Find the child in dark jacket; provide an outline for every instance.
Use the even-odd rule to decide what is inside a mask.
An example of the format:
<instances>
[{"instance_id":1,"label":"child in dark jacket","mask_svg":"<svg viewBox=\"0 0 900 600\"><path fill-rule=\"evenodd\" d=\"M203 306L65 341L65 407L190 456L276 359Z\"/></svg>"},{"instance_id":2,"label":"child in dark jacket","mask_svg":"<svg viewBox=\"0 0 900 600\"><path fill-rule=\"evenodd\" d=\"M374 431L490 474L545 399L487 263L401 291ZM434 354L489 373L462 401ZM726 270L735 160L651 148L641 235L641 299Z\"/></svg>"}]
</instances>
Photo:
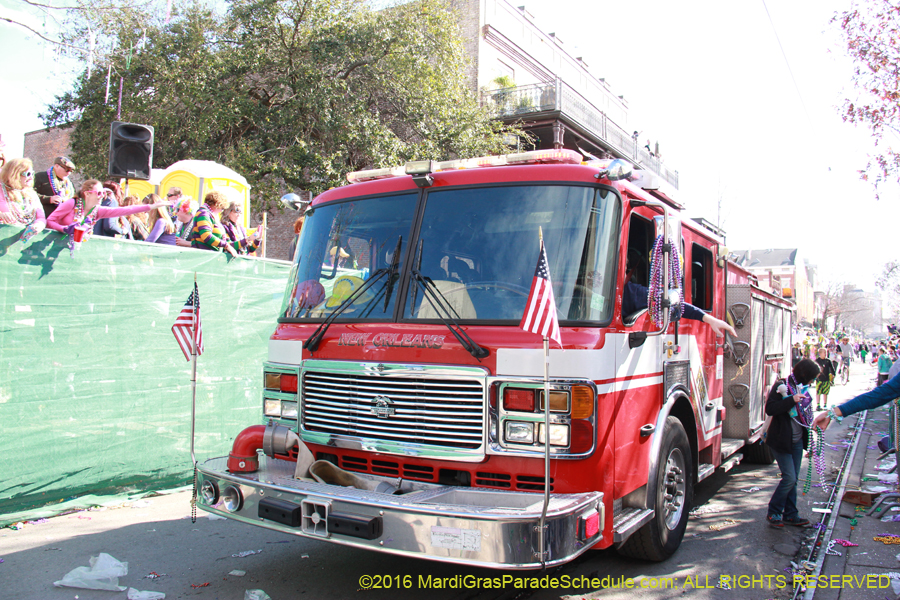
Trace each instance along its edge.
<instances>
[{"instance_id":1,"label":"child in dark jacket","mask_svg":"<svg viewBox=\"0 0 900 600\"><path fill-rule=\"evenodd\" d=\"M776 381L768 395L765 407L766 414L773 416L766 435L766 443L770 448L781 471L782 477L768 505L767 520L772 527L783 528L785 524L802 527L810 525L807 519L800 517L797 505L797 485L804 451L808 446L809 440L808 423L803 424L800 414L804 404L812 403L807 391L810 383L815 380L820 371L819 366L811 360L803 359L795 365L789 378Z\"/></svg>"}]
</instances>

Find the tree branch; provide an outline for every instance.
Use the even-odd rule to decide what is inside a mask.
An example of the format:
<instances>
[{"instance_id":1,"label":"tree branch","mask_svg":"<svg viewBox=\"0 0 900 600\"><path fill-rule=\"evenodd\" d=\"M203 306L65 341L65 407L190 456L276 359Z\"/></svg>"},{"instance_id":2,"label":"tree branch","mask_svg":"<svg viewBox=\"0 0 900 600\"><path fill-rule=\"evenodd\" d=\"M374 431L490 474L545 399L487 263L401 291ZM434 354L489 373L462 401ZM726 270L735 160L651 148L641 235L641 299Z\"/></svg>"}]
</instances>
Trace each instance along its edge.
<instances>
[{"instance_id":1,"label":"tree branch","mask_svg":"<svg viewBox=\"0 0 900 600\"><path fill-rule=\"evenodd\" d=\"M60 41L51 39L45 36L36 30L25 24L6 17L0 17L0 19L14 25L17 25L30 31L45 41L58 45L80 51L85 54L89 54L89 50Z\"/></svg>"}]
</instances>

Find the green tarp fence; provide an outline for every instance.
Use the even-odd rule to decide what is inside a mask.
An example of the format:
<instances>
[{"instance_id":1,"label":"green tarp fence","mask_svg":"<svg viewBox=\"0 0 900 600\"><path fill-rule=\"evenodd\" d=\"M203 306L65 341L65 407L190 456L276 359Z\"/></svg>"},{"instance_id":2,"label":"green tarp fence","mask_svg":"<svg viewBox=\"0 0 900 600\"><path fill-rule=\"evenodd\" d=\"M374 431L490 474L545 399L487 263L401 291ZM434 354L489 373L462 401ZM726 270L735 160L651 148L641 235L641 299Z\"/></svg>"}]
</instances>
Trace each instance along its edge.
<instances>
[{"instance_id":1,"label":"green tarp fence","mask_svg":"<svg viewBox=\"0 0 900 600\"><path fill-rule=\"evenodd\" d=\"M170 329L193 288L195 272L198 281L205 353L198 358L195 451L197 458L228 454L233 437L247 426L262 422L262 369L290 267L287 262L250 258L229 258L221 253L96 237L82 244L72 258L62 235L55 232L40 233L26 247L18 241L21 228L0 225L0 527L21 518L21 512L85 495L110 495L171 488L191 483L191 366L180 350Z\"/></svg>"}]
</instances>

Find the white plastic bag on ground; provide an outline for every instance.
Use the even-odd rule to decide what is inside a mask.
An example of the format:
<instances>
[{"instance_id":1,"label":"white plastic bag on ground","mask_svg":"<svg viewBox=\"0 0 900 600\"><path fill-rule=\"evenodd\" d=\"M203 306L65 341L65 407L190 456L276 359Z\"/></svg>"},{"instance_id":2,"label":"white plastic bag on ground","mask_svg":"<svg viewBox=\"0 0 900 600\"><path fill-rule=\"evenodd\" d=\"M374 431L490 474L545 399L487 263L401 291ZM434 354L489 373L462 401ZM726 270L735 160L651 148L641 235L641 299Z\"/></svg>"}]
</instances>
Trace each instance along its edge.
<instances>
[{"instance_id":1,"label":"white plastic bag on ground","mask_svg":"<svg viewBox=\"0 0 900 600\"><path fill-rule=\"evenodd\" d=\"M271 600L271 597L261 589L254 589L252 590L246 590L245 593L244 600Z\"/></svg>"},{"instance_id":2,"label":"white plastic bag on ground","mask_svg":"<svg viewBox=\"0 0 900 600\"><path fill-rule=\"evenodd\" d=\"M54 582L56 587L71 587L89 589L117 591L125 591L127 586L118 586L118 577L127 575L128 569L128 562L123 563L106 553L101 553L96 557L90 557L90 567L79 567L66 574L61 580Z\"/></svg>"},{"instance_id":3,"label":"white plastic bag on ground","mask_svg":"<svg viewBox=\"0 0 900 600\"><path fill-rule=\"evenodd\" d=\"M140 591L130 587L127 594L127 600L164 600L166 596L164 592L148 591Z\"/></svg>"}]
</instances>

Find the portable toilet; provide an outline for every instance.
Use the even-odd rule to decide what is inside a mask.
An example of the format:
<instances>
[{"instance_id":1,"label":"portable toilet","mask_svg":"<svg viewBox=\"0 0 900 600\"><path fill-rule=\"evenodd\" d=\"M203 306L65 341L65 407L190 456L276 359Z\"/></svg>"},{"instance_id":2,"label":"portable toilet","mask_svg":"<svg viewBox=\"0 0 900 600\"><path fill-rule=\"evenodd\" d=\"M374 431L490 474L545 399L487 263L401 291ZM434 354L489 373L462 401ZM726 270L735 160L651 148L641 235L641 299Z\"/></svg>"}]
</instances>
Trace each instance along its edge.
<instances>
[{"instance_id":1,"label":"portable toilet","mask_svg":"<svg viewBox=\"0 0 900 600\"><path fill-rule=\"evenodd\" d=\"M151 169L151 176L149 180L128 180L125 194L137 196L141 201L147 194L154 193L164 198L164 194L159 193L160 183L165 173L165 169Z\"/></svg>"},{"instance_id":2,"label":"portable toilet","mask_svg":"<svg viewBox=\"0 0 900 600\"><path fill-rule=\"evenodd\" d=\"M163 195L171 186L180 187L184 196L191 196L202 204L204 195L212 191L221 191L232 201L241 202L243 206L242 217L244 228L249 227L250 197L250 186L245 178L230 168L212 161L192 160L183 160L175 163L165 170L158 187Z\"/></svg>"}]
</instances>

